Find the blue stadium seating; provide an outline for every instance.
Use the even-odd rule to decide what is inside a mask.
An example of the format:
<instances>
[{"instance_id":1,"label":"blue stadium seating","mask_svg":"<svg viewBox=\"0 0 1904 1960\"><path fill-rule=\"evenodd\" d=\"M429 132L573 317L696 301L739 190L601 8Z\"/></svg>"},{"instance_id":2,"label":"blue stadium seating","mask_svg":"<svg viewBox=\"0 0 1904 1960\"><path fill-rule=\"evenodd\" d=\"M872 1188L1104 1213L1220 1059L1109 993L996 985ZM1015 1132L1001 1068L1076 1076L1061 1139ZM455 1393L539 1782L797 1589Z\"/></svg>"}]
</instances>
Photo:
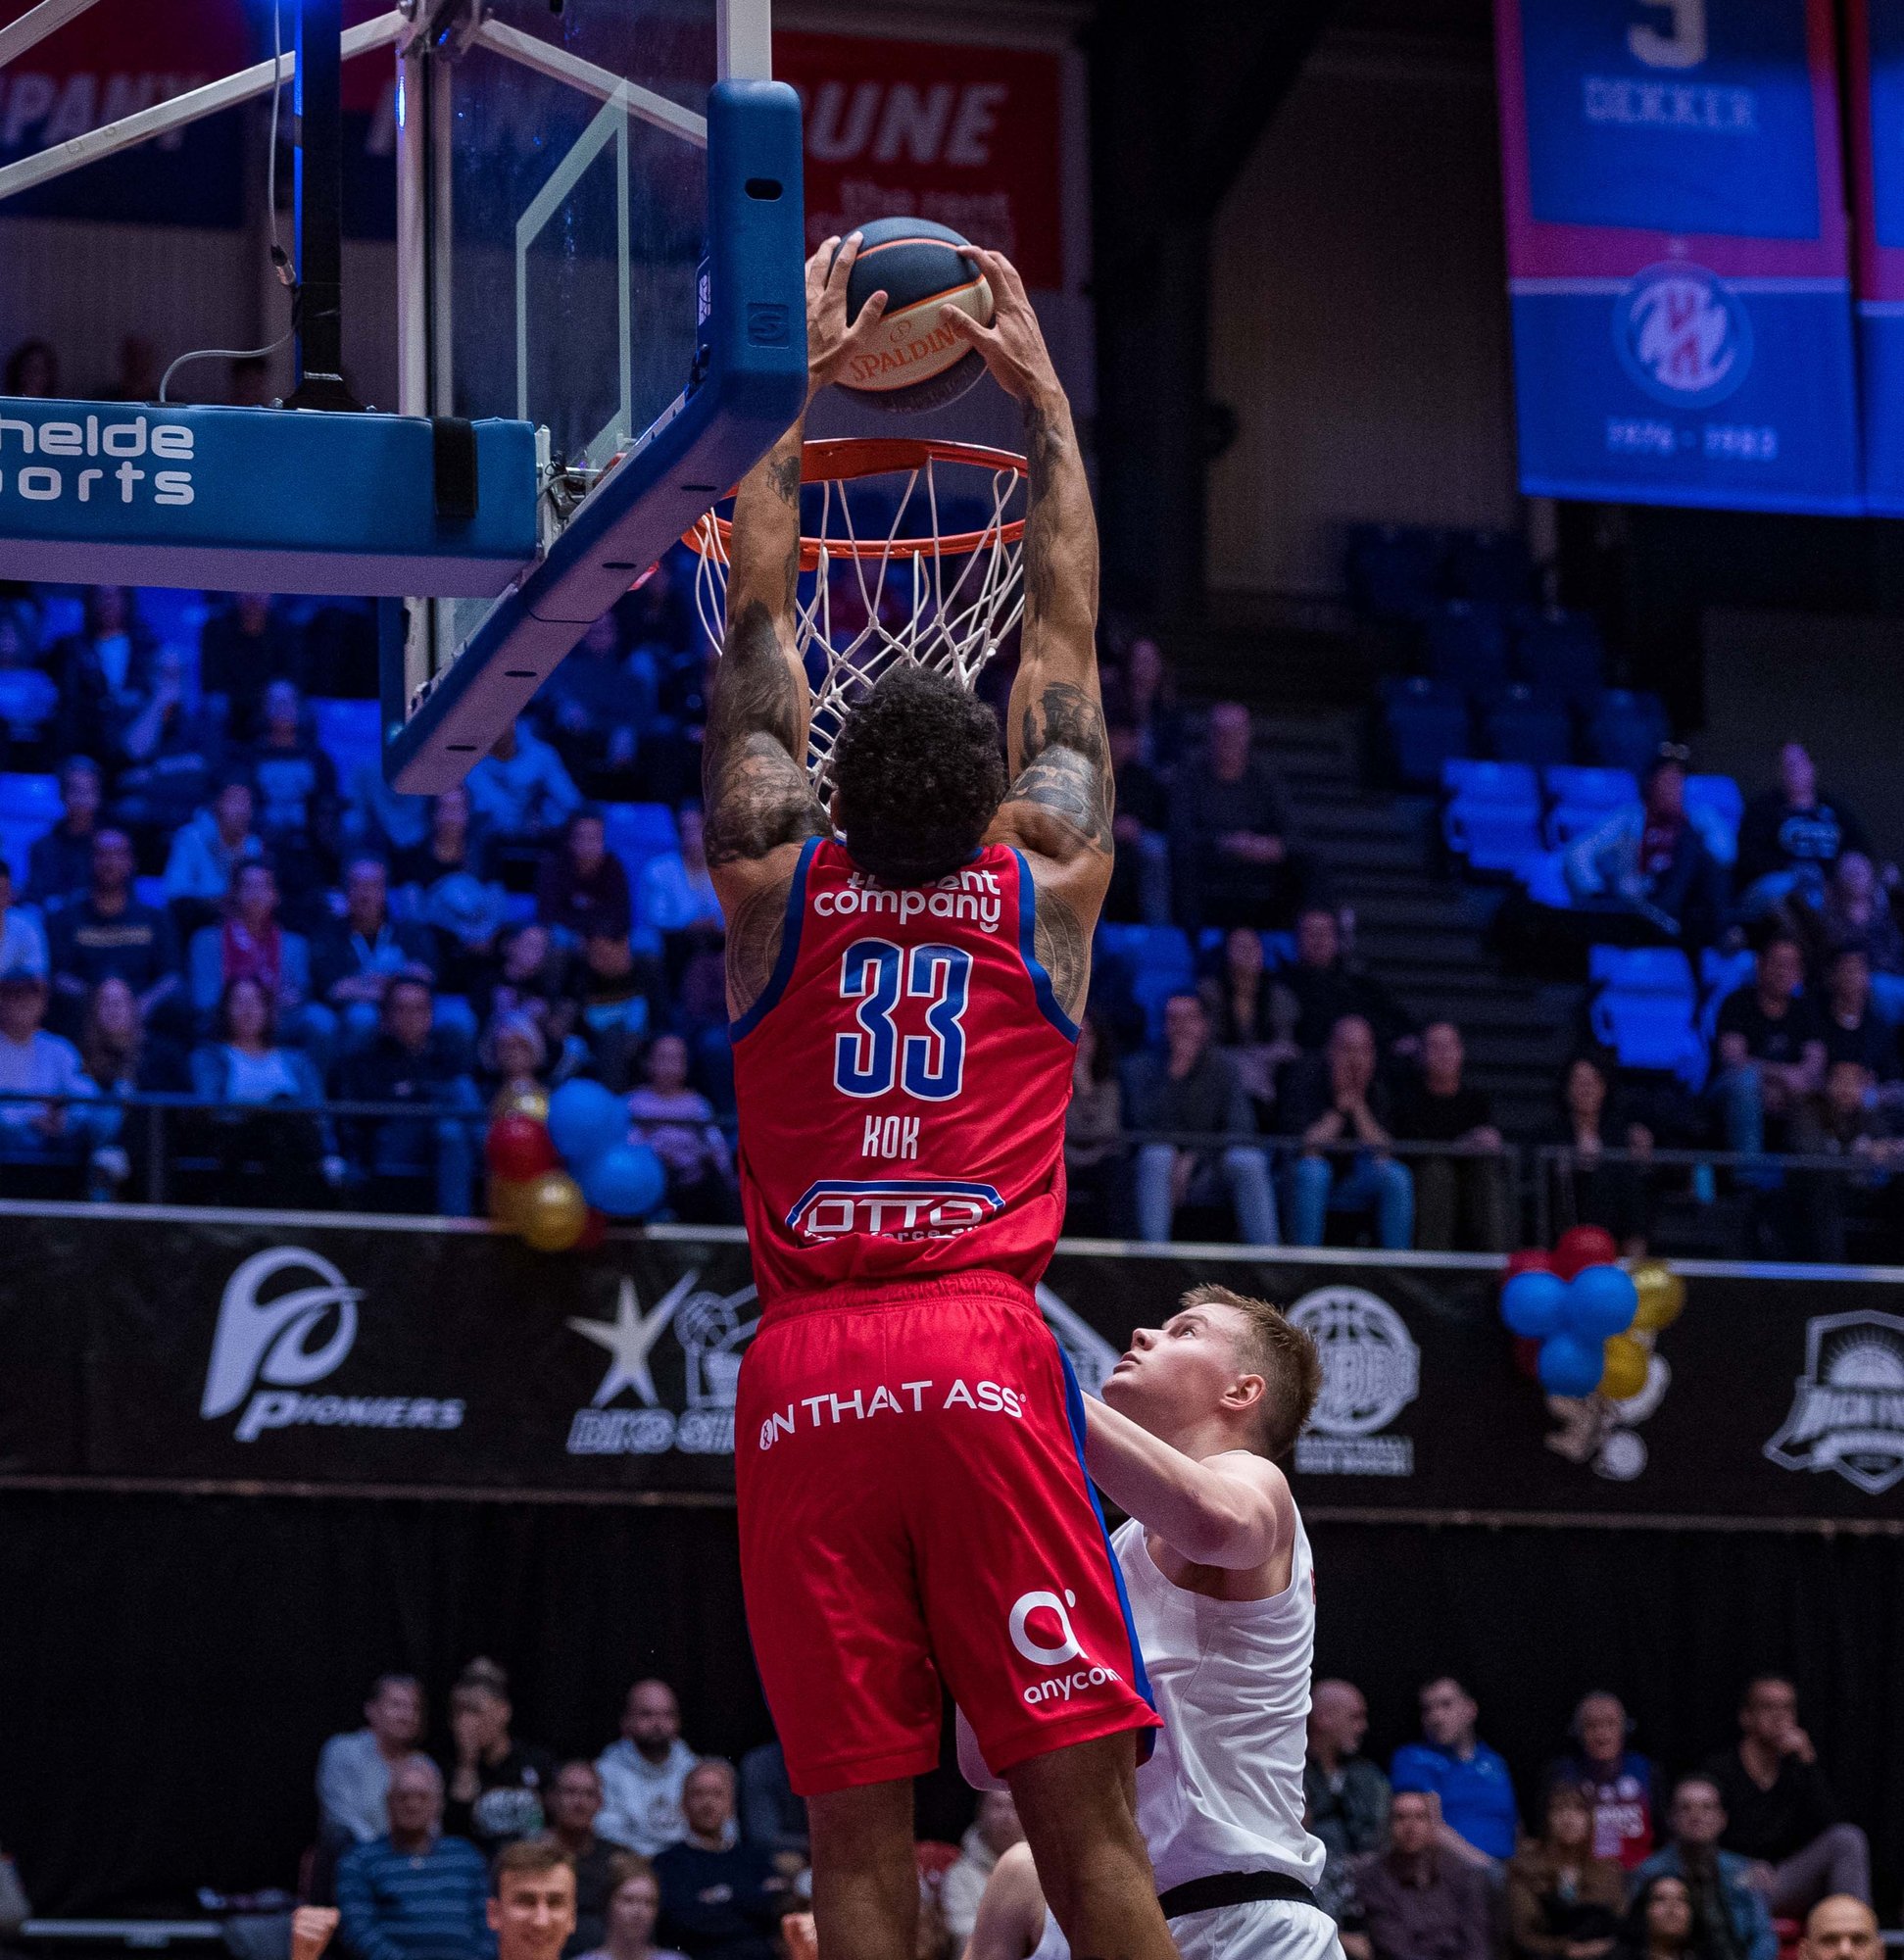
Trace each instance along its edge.
<instances>
[{"instance_id":1,"label":"blue stadium seating","mask_svg":"<svg viewBox=\"0 0 1904 1960\"><path fill-rule=\"evenodd\" d=\"M1625 768L1639 774L1668 738L1670 728L1663 705L1656 695L1624 689L1606 689L1587 724L1587 746L1594 760L1605 766Z\"/></svg>"},{"instance_id":2,"label":"blue stadium seating","mask_svg":"<svg viewBox=\"0 0 1904 1960\"><path fill-rule=\"evenodd\" d=\"M1695 1026L1698 998L1689 958L1678 948L1622 948L1595 946L1589 952L1589 979L1595 989L1589 1012L1593 1033L1628 1067L1671 1071L1692 1088L1703 1082L1706 1068L1706 1049Z\"/></svg>"},{"instance_id":3,"label":"blue stadium seating","mask_svg":"<svg viewBox=\"0 0 1904 1960\"><path fill-rule=\"evenodd\" d=\"M1507 635L1498 608L1455 600L1430 613L1424 621L1423 635L1429 676L1473 698L1498 690L1508 683Z\"/></svg>"},{"instance_id":4,"label":"blue stadium seating","mask_svg":"<svg viewBox=\"0 0 1904 1960\"><path fill-rule=\"evenodd\" d=\"M1630 771L1587 766L1550 766L1545 772L1545 786L1552 803L1546 818L1546 841L1557 850L1598 825L1614 810L1638 801L1638 780Z\"/></svg>"},{"instance_id":5,"label":"blue stadium seating","mask_svg":"<svg viewBox=\"0 0 1904 1960\"><path fill-rule=\"evenodd\" d=\"M1461 598L1510 608L1526 604L1534 590L1534 569L1525 538L1518 532L1481 531L1456 534L1449 542L1446 563L1446 578L1449 591Z\"/></svg>"},{"instance_id":6,"label":"blue stadium seating","mask_svg":"<svg viewBox=\"0 0 1904 1960\"><path fill-rule=\"evenodd\" d=\"M1714 774L1688 775L1685 783L1684 800L1688 814L1701 809L1708 812L1731 843L1731 852L1721 855L1721 861L1730 864L1736 858L1738 829L1742 818L1744 804L1742 792L1733 777Z\"/></svg>"},{"instance_id":7,"label":"blue stadium seating","mask_svg":"<svg viewBox=\"0 0 1904 1960\"><path fill-rule=\"evenodd\" d=\"M1451 760L1443 765L1442 781L1449 798L1442 814L1443 836L1450 850L1478 871L1511 871L1541 848L1539 829L1541 802L1537 771L1525 763Z\"/></svg>"},{"instance_id":8,"label":"blue stadium seating","mask_svg":"<svg viewBox=\"0 0 1904 1960\"><path fill-rule=\"evenodd\" d=\"M337 770L340 785L349 790L366 767L377 768L380 759L380 705L375 701L334 698L312 698L309 706L317 744L329 756Z\"/></svg>"},{"instance_id":9,"label":"blue stadium seating","mask_svg":"<svg viewBox=\"0 0 1904 1960\"><path fill-rule=\"evenodd\" d=\"M1100 957L1120 960L1130 973L1132 998L1145 1014L1149 1040L1161 1040L1163 1007L1169 996L1195 986L1195 965L1189 936L1179 927L1107 922L1098 925L1097 946Z\"/></svg>"},{"instance_id":10,"label":"blue stadium seating","mask_svg":"<svg viewBox=\"0 0 1904 1960\"><path fill-rule=\"evenodd\" d=\"M650 858L679 849L679 836L672 808L662 803L629 803L602 805L606 845L622 862L632 887L638 885L642 869Z\"/></svg>"},{"instance_id":11,"label":"blue stadium seating","mask_svg":"<svg viewBox=\"0 0 1904 1960\"><path fill-rule=\"evenodd\" d=\"M1749 946L1727 951L1709 947L1700 952L1699 974L1704 996L1697 1015L1700 1033L1709 1043L1716 1038L1716 1021L1720 1006L1729 995L1752 983L1755 977L1756 957Z\"/></svg>"},{"instance_id":12,"label":"blue stadium seating","mask_svg":"<svg viewBox=\"0 0 1904 1960\"><path fill-rule=\"evenodd\" d=\"M59 820L62 810L57 774L0 773L0 821L32 822L43 830Z\"/></svg>"},{"instance_id":13,"label":"blue stadium seating","mask_svg":"<svg viewBox=\"0 0 1904 1960\"><path fill-rule=\"evenodd\" d=\"M1523 621L1516 636L1516 662L1521 678L1584 710L1595 702L1604 685L1603 655L1598 631L1590 617L1550 609Z\"/></svg>"},{"instance_id":14,"label":"blue stadium seating","mask_svg":"<svg viewBox=\"0 0 1904 1960\"><path fill-rule=\"evenodd\" d=\"M1357 525L1350 528L1347 555L1347 574L1350 593L1358 608L1378 619L1404 620L1416 617L1435 600L1445 544L1440 532L1428 529L1383 525Z\"/></svg>"},{"instance_id":15,"label":"blue stadium seating","mask_svg":"<svg viewBox=\"0 0 1904 1960\"><path fill-rule=\"evenodd\" d=\"M1440 784L1442 763L1465 753L1471 739L1467 703L1457 690L1441 686L1422 675L1385 683L1385 723L1399 781L1405 788L1428 789Z\"/></svg>"},{"instance_id":16,"label":"blue stadium seating","mask_svg":"<svg viewBox=\"0 0 1904 1960\"><path fill-rule=\"evenodd\" d=\"M1567 762L1572 751L1572 721L1564 704L1521 683L1512 684L1496 696L1484 716L1484 728L1493 755L1497 760L1529 763L1538 767Z\"/></svg>"}]
</instances>

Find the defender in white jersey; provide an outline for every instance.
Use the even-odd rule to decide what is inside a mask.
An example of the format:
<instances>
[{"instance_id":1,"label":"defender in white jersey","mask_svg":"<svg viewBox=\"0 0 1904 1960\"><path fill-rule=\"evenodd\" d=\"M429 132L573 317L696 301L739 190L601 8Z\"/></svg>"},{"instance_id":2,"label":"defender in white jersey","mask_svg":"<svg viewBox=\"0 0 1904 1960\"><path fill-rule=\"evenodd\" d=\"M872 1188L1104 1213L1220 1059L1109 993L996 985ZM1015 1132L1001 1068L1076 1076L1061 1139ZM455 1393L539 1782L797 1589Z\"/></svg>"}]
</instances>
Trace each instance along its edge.
<instances>
[{"instance_id":1,"label":"defender in white jersey","mask_svg":"<svg viewBox=\"0 0 1904 1960\"><path fill-rule=\"evenodd\" d=\"M1286 1479L1269 1459L1289 1449L1307 1417L1321 1381L1315 1345L1273 1307L1211 1285L1194 1289L1162 1329L1141 1329L1087 1414L1087 1464L1095 1480L1132 1518L1113 1538L1163 1729L1151 1760L1138 1771L1139 1819L1171 1933L1185 1960L1343 1960L1336 1926L1312 1898L1325 1848L1305 1827L1302 1777L1313 1660L1314 1582L1308 1543ZM966 1960L1066 1960L1026 1850L1002 1856L985 1891ZM984 1788L991 1779L962 1724L959 1752L969 1780Z\"/></svg>"}]
</instances>

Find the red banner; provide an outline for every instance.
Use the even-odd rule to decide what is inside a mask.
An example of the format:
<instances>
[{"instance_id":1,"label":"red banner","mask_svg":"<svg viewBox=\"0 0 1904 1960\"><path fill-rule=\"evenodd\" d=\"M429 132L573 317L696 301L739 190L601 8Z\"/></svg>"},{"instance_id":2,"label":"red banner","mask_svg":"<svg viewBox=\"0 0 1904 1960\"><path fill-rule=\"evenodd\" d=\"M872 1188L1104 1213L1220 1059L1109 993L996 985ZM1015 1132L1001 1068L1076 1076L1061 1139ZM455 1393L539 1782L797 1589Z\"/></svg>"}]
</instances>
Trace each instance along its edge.
<instances>
[{"instance_id":1,"label":"red banner","mask_svg":"<svg viewBox=\"0 0 1904 1960\"><path fill-rule=\"evenodd\" d=\"M774 37L775 74L799 90L805 111L806 229L809 245L880 218L904 215L934 220L1014 259L1031 288L1051 289L1063 286L1059 56L1049 52L954 43L926 43L862 36L779 32Z\"/></svg>"}]
</instances>

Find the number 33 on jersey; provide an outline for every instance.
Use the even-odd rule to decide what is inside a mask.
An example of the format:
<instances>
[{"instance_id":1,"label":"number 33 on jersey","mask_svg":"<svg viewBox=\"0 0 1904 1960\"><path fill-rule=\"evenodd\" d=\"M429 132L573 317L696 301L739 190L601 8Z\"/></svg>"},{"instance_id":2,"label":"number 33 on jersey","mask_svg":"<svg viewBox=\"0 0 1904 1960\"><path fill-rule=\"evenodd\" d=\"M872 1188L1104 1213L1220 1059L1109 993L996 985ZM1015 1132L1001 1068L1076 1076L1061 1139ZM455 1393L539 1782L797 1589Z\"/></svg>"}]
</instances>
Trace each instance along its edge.
<instances>
[{"instance_id":1,"label":"number 33 on jersey","mask_svg":"<svg viewBox=\"0 0 1904 1960\"><path fill-rule=\"evenodd\" d=\"M830 839L806 845L792 883L780 955L765 991L732 1030L748 1231L762 1300L841 1285L985 1268L1035 1285L1061 1223L1064 1200L1062 1142L1076 1033L1034 956L1032 873L1018 851L989 845L959 871L929 886L899 890L870 881Z\"/></svg>"}]
</instances>

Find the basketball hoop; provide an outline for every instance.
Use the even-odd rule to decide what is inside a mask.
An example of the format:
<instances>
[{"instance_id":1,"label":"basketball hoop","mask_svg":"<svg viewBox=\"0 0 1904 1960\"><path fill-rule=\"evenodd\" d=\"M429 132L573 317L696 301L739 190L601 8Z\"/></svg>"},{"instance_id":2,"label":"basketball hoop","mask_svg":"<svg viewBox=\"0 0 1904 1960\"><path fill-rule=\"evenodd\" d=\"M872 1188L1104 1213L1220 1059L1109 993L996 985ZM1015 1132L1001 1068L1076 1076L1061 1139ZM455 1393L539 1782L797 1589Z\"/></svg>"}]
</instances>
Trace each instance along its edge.
<instances>
[{"instance_id":1,"label":"basketball hoop","mask_svg":"<svg viewBox=\"0 0 1904 1960\"><path fill-rule=\"evenodd\" d=\"M968 690L1023 613L1022 548L1028 465L1018 454L977 445L918 437L810 440L803 450L802 481L821 487L819 529L801 539L799 569L812 578L811 595L797 602L795 634L813 687L807 766L817 788L823 781L836 736L853 702L899 659L955 676ZM683 538L697 556L696 600L700 619L716 648L723 644L732 520L710 511ZM948 529L969 514L980 516L976 525Z\"/></svg>"}]
</instances>

